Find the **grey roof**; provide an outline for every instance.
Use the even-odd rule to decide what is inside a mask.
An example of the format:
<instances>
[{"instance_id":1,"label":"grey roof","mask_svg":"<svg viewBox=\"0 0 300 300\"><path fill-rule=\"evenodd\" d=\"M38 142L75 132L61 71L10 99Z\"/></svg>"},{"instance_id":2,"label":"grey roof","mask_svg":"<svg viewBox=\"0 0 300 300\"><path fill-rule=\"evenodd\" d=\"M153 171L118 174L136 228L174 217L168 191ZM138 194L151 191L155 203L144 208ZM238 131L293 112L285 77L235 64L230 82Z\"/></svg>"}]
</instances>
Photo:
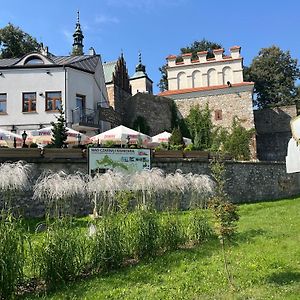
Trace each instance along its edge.
<instances>
[{"instance_id":1,"label":"grey roof","mask_svg":"<svg viewBox=\"0 0 300 300\"><path fill-rule=\"evenodd\" d=\"M0 67L5 67L10 66L14 64L20 60L19 58L11 58L7 59L0 59Z\"/></svg>"},{"instance_id":2,"label":"grey roof","mask_svg":"<svg viewBox=\"0 0 300 300\"><path fill-rule=\"evenodd\" d=\"M112 82L113 78L113 74L115 70L115 67L117 63L117 61L113 61L109 62L104 62L103 65L104 75L105 79L105 83L107 83Z\"/></svg>"},{"instance_id":3,"label":"grey roof","mask_svg":"<svg viewBox=\"0 0 300 300\"><path fill-rule=\"evenodd\" d=\"M130 79L134 79L143 77L147 77L147 74L145 72L141 71L137 71L137 73L136 71L132 77L130 77Z\"/></svg>"},{"instance_id":4,"label":"grey roof","mask_svg":"<svg viewBox=\"0 0 300 300\"><path fill-rule=\"evenodd\" d=\"M52 56L47 58L52 61L54 65L59 66L67 66L76 68L85 71L92 73L94 73L96 69L96 67L99 61L99 56L97 55L83 55L79 56ZM0 68L18 68L27 67L28 69L28 66L24 66L16 65L22 58L15 58L11 59L0 59ZM52 64L44 64L42 65L38 65L33 67L51 67Z\"/></svg>"}]
</instances>

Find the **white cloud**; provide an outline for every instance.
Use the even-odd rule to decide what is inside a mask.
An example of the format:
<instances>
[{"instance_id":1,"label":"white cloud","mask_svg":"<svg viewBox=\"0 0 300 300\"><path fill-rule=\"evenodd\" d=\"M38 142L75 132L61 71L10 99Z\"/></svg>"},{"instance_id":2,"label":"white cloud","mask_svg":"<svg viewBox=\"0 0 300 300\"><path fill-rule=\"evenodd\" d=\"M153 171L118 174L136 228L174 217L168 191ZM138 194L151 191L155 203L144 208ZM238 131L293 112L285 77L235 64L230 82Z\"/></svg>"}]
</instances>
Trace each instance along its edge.
<instances>
[{"instance_id":1,"label":"white cloud","mask_svg":"<svg viewBox=\"0 0 300 300\"><path fill-rule=\"evenodd\" d=\"M116 17L113 17L105 15L98 15L97 17L96 15L95 22L98 24L109 23L113 23L117 24L121 21Z\"/></svg>"}]
</instances>

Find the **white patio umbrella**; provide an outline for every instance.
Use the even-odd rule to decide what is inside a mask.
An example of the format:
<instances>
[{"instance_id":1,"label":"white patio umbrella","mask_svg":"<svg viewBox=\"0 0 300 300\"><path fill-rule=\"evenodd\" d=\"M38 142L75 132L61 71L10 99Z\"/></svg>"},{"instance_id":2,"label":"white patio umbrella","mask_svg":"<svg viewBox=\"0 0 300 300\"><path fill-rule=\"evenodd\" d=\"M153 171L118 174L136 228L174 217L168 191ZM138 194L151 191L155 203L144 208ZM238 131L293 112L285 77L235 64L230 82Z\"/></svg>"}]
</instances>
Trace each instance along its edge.
<instances>
[{"instance_id":1,"label":"white patio umbrella","mask_svg":"<svg viewBox=\"0 0 300 300\"><path fill-rule=\"evenodd\" d=\"M165 131L161 133L152 137L151 139L151 143L153 144L168 143L170 138L172 134L166 131ZM183 138L185 145L188 145L192 143L191 139L184 137Z\"/></svg>"},{"instance_id":2,"label":"white patio umbrella","mask_svg":"<svg viewBox=\"0 0 300 300\"><path fill-rule=\"evenodd\" d=\"M21 146L23 141L22 136L6 130L0 128L0 145L4 146L13 147L14 147L14 139L16 140L16 144L17 146Z\"/></svg>"},{"instance_id":3,"label":"white patio umbrella","mask_svg":"<svg viewBox=\"0 0 300 300\"><path fill-rule=\"evenodd\" d=\"M29 132L28 141L33 143L42 144L50 144L52 139L52 126L50 126L37 130L33 130ZM90 141L89 137L82 133L73 129L66 127L67 131L67 141L65 141L69 144L74 144L78 143L78 136L80 136L80 140L82 144L90 143L88 142Z\"/></svg>"},{"instance_id":4,"label":"white patio umbrella","mask_svg":"<svg viewBox=\"0 0 300 300\"><path fill-rule=\"evenodd\" d=\"M122 125L119 126L114 128L97 135L90 138L93 142L102 143L109 141L113 141L117 144L126 144L128 141L129 138L129 144L134 144L138 142L138 139L141 139L142 144L146 144L151 141L151 137L129 128Z\"/></svg>"}]
</instances>

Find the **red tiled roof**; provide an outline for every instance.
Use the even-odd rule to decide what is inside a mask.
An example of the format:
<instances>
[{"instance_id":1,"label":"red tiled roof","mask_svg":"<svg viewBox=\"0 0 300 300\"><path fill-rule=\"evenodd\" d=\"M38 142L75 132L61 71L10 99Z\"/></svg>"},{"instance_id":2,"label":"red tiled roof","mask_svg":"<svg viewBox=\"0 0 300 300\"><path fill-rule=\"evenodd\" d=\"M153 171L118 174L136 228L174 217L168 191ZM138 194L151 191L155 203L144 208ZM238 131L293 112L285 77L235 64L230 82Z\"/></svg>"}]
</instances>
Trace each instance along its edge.
<instances>
[{"instance_id":1,"label":"red tiled roof","mask_svg":"<svg viewBox=\"0 0 300 300\"><path fill-rule=\"evenodd\" d=\"M207 51L199 51L201 52L197 52L197 54L207 54L209 52Z\"/></svg>"},{"instance_id":2,"label":"red tiled roof","mask_svg":"<svg viewBox=\"0 0 300 300\"><path fill-rule=\"evenodd\" d=\"M218 86L214 86L202 87L192 88L176 90L170 90L162 92L157 95L161 96L167 96L172 95L189 93L201 91L205 91L230 88L228 85L216 85ZM232 87L238 87L243 86L254 85L254 83L252 82L242 82L240 83L232 84Z\"/></svg>"},{"instance_id":3,"label":"red tiled roof","mask_svg":"<svg viewBox=\"0 0 300 300\"><path fill-rule=\"evenodd\" d=\"M230 50L235 49L240 49L242 47L238 46L234 46L230 48Z\"/></svg>"}]
</instances>

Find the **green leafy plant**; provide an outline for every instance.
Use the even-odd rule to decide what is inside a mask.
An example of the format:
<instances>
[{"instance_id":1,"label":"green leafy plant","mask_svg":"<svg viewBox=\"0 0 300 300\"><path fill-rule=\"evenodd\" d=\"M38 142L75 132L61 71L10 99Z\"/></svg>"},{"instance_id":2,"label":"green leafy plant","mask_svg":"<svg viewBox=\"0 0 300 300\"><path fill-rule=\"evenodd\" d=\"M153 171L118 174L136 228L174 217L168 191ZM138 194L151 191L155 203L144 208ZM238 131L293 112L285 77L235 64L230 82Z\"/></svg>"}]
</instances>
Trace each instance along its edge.
<instances>
[{"instance_id":1,"label":"green leafy plant","mask_svg":"<svg viewBox=\"0 0 300 300\"><path fill-rule=\"evenodd\" d=\"M236 231L236 227L239 216L237 210L237 206L230 202L227 194L225 190L225 166L223 162L221 162L220 158L215 158L211 163L210 167L211 169L211 173L216 183L215 192L214 196L210 199L209 204L209 208L211 209L214 219L214 223L215 231L219 239L222 249L225 272L226 272L228 282L231 287L234 288L232 274L230 273L228 260L226 252L226 247L229 243Z\"/></svg>"},{"instance_id":2,"label":"green leafy plant","mask_svg":"<svg viewBox=\"0 0 300 300\"><path fill-rule=\"evenodd\" d=\"M170 147L179 146L181 146L182 149L184 145L183 137L179 128L179 127L175 128L174 128L171 135L169 139L169 143ZM175 150L177 150L176 148Z\"/></svg>"},{"instance_id":3,"label":"green leafy plant","mask_svg":"<svg viewBox=\"0 0 300 300\"><path fill-rule=\"evenodd\" d=\"M250 144L251 138L252 138L255 131L252 129L248 130L243 127L237 117L236 119L236 116L233 120L231 131L228 135L224 135L225 139L223 143L223 151L230 154L237 160L249 160L251 156L250 149Z\"/></svg>"},{"instance_id":4,"label":"green leafy plant","mask_svg":"<svg viewBox=\"0 0 300 300\"><path fill-rule=\"evenodd\" d=\"M65 146L66 144L67 136L66 121L64 116L64 112L62 108L59 110L59 114L58 118L56 115L57 122L51 122L52 128L53 137L51 141L51 144L54 145L55 148L61 148Z\"/></svg>"},{"instance_id":5,"label":"green leafy plant","mask_svg":"<svg viewBox=\"0 0 300 300\"><path fill-rule=\"evenodd\" d=\"M142 116L137 116L133 123L133 129L147 135L149 135L150 131L150 126L148 124L146 119Z\"/></svg>"},{"instance_id":6,"label":"green leafy plant","mask_svg":"<svg viewBox=\"0 0 300 300\"><path fill-rule=\"evenodd\" d=\"M189 114L186 119L186 122L192 138L193 140L195 150L206 150L210 148L212 144L212 135L213 125L211 119L211 112L207 103L205 108L201 110L198 104L191 108Z\"/></svg>"}]
</instances>

